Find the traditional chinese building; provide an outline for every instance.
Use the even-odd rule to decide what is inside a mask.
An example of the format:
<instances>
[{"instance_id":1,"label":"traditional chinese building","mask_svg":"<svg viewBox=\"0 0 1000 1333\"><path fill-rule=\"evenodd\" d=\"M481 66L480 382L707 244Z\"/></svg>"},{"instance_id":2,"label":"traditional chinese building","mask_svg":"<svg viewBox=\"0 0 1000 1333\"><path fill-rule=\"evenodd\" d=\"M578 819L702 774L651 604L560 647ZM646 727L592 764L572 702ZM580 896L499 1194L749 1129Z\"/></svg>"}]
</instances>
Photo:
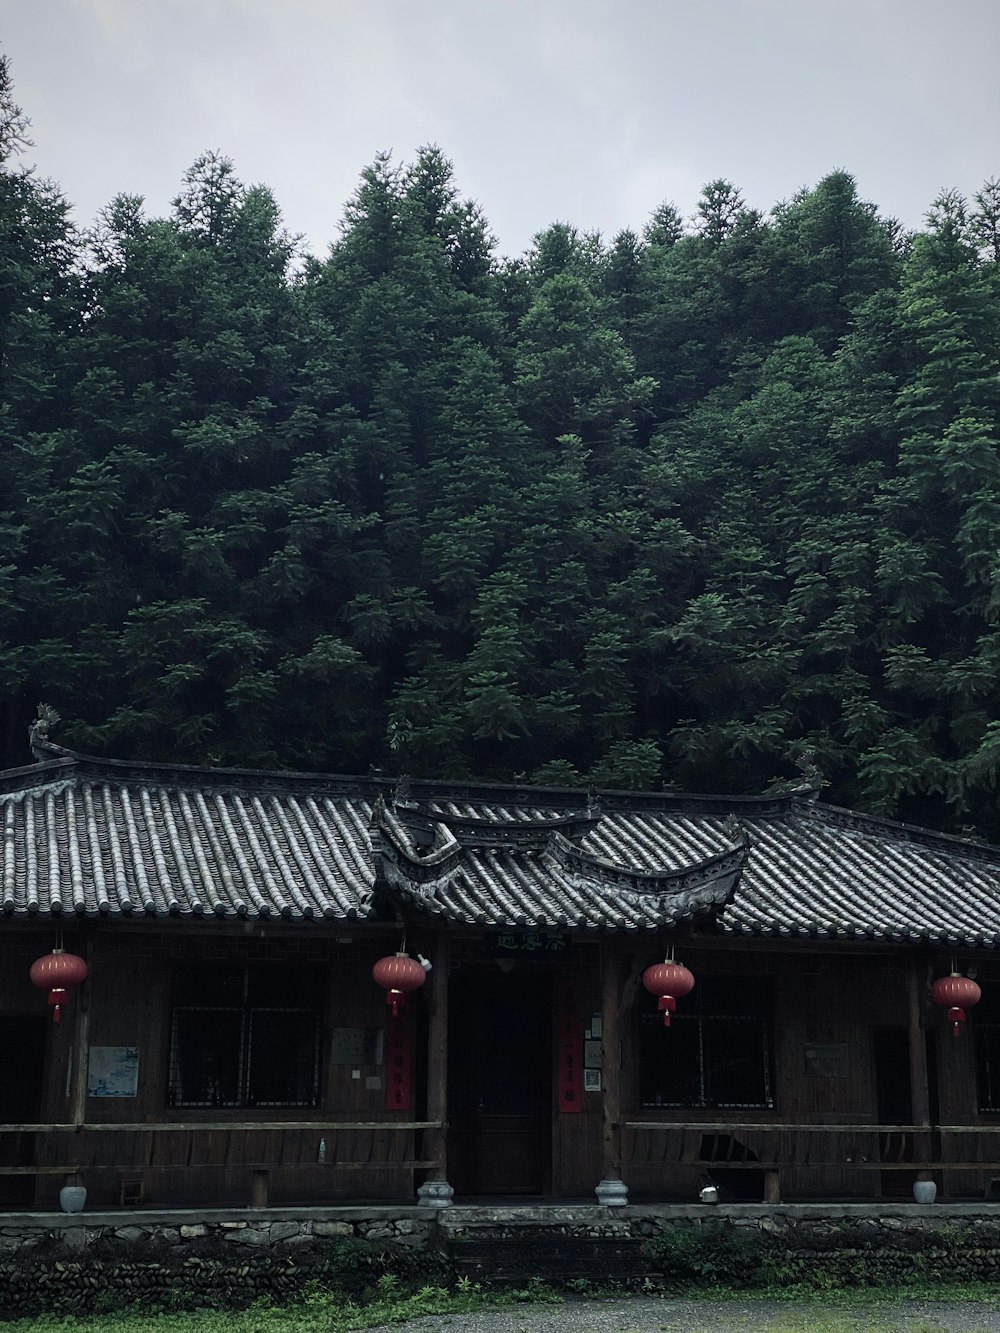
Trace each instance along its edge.
<instances>
[{"instance_id":1,"label":"traditional chinese building","mask_svg":"<svg viewBox=\"0 0 1000 1333\"><path fill-rule=\"evenodd\" d=\"M6 1066L0 1089L0 1204L49 1203L67 1176L80 1177L93 1203L212 1203L472 1198L692 1199L709 1180L744 1198L865 1200L909 1191L918 1171L933 1172L949 1197L977 1196L1000 1165L994 1132L1000 1110L1000 853L995 848L824 806L813 791L759 798L573 791L440 782L395 785L382 779L141 764L95 759L38 741L33 765L0 775L4 843L0 962L0 1027ZM28 970L56 948L85 961L88 979L63 997L58 1025ZM953 972L976 978L984 997L965 1022L932 1003L932 981ZM669 1000L643 985L648 968L669 958L689 969L695 988ZM394 1018L372 966L400 952L414 961Z\"/></svg>"}]
</instances>

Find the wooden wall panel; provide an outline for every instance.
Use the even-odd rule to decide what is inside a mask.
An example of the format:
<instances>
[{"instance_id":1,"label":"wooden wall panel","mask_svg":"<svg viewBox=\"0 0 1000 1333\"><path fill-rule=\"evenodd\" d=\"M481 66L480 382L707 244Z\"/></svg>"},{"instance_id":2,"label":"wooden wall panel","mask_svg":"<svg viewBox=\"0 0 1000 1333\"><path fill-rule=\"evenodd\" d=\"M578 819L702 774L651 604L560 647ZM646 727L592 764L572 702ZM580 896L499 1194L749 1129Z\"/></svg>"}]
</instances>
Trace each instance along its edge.
<instances>
[{"instance_id":1,"label":"wooden wall panel","mask_svg":"<svg viewBox=\"0 0 1000 1333\"><path fill-rule=\"evenodd\" d=\"M552 1192L555 1197L591 1198L601 1175L602 1094L583 1091L580 1113L559 1112L555 1072L553 1077L552 1162ZM601 1011L598 947L587 945L578 947L559 973L578 982L580 995L581 1057L583 1053L583 1031L588 1025L592 1015ZM601 1058L606 1062L619 1058L618 1053L603 1049ZM553 1052L558 1049L553 1013Z\"/></svg>"},{"instance_id":2,"label":"wooden wall panel","mask_svg":"<svg viewBox=\"0 0 1000 1333\"><path fill-rule=\"evenodd\" d=\"M90 1047L137 1047L139 1051L139 1074L137 1098L87 1097L86 1117L89 1122L115 1123L160 1118L164 1115L168 1059L170 996L168 960L159 951L155 937L129 938L126 948L104 935L95 940L87 998L91 1007L90 1028Z\"/></svg>"}]
</instances>

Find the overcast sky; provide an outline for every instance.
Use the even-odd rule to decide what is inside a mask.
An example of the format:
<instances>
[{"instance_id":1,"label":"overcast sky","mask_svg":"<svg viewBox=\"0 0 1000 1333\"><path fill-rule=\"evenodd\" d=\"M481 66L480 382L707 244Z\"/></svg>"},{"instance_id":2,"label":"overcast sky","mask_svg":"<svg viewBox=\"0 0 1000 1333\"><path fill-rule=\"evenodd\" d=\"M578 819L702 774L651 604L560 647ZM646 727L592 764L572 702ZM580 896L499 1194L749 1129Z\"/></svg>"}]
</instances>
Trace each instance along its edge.
<instances>
[{"instance_id":1,"label":"overcast sky","mask_svg":"<svg viewBox=\"0 0 1000 1333\"><path fill-rule=\"evenodd\" d=\"M668 198L690 215L703 184L722 175L735 181L751 204L764 210L838 167L852 171L864 196L914 228L942 186L972 193L1000 169L1000 0L0 0L0 42L11 60L18 101L33 121L31 161L60 183L85 225L118 192L143 194L152 213L165 212L186 168L206 148L232 156L242 180L271 186L291 230L305 234L308 248L321 253L333 238L362 168L382 149L406 161L421 144L437 143L454 162L459 188L482 204L505 253L521 252L533 234L557 218L610 235L626 225L639 230L656 204Z\"/></svg>"}]
</instances>

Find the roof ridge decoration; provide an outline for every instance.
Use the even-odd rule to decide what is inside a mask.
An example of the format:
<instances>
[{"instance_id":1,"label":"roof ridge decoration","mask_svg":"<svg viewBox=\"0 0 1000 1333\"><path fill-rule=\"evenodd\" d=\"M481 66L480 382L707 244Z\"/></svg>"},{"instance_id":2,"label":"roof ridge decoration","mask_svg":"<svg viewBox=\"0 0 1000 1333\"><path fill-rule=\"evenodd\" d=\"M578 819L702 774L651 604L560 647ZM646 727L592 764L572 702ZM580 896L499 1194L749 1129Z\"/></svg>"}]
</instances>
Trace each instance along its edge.
<instances>
[{"instance_id":1,"label":"roof ridge decoration","mask_svg":"<svg viewBox=\"0 0 1000 1333\"><path fill-rule=\"evenodd\" d=\"M730 815L723 825L722 831L735 845L683 867L659 870L632 870L575 846L558 831L549 834L548 850L563 867L591 877L627 896L637 903L647 903L655 899L662 911L672 901L684 905L683 916L717 912L731 902L750 851L751 841L747 831Z\"/></svg>"},{"instance_id":2,"label":"roof ridge decoration","mask_svg":"<svg viewBox=\"0 0 1000 1333\"><path fill-rule=\"evenodd\" d=\"M409 827L419 827L422 822L445 827L465 848L484 849L514 847L544 849L551 833L557 832L569 839L581 838L599 824L603 813L599 804L590 804L584 809L572 810L561 816L544 816L526 812L525 818L467 816L431 809L426 803L407 801L394 806L395 814Z\"/></svg>"},{"instance_id":3,"label":"roof ridge decoration","mask_svg":"<svg viewBox=\"0 0 1000 1333\"><path fill-rule=\"evenodd\" d=\"M53 751L64 757L68 752L48 740L49 730L61 721L61 716L55 708L48 704L40 702L37 706L35 719L30 723L28 728L29 746L34 757L38 760L47 759Z\"/></svg>"},{"instance_id":4,"label":"roof ridge decoration","mask_svg":"<svg viewBox=\"0 0 1000 1333\"><path fill-rule=\"evenodd\" d=\"M817 801L822 789L827 783L818 764L815 749L803 744L793 762L800 773L801 781L791 788L791 794L803 797L812 804Z\"/></svg>"},{"instance_id":5,"label":"roof ridge decoration","mask_svg":"<svg viewBox=\"0 0 1000 1333\"><path fill-rule=\"evenodd\" d=\"M380 795L372 805L371 826L373 850L380 862L383 876L392 887L411 889L417 887L431 891L443 880L448 879L460 860L464 848L444 824L427 854L421 855L408 845L403 835L404 822L399 819L397 810L390 811Z\"/></svg>"},{"instance_id":6,"label":"roof ridge decoration","mask_svg":"<svg viewBox=\"0 0 1000 1333\"><path fill-rule=\"evenodd\" d=\"M560 880L593 904L603 901L605 924L620 917L623 904L632 908L631 916L654 928L685 920L716 916L733 898L750 850L750 837L731 814L721 830L732 845L681 867L651 871L626 868L585 850L571 840L570 833L585 833L598 824L601 814L592 807L560 818L494 820L426 812L413 802L401 802L390 809L381 798L372 805L372 844L379 863L380 879L398 899L442 917L456 917L456 894L469 853L484 860L509 883L517 880L516 868L524 856L554 882ZM429 829L434 830L434 843L424 854L406 838L414 828L426 847ZM522 913L517 907L510 923L499 919L494 924L522 924ZM592 913L581 912L577 925L592 924ZM553 913L555 924L567 924L560 913Z\"/></svg>"}]
</instances>

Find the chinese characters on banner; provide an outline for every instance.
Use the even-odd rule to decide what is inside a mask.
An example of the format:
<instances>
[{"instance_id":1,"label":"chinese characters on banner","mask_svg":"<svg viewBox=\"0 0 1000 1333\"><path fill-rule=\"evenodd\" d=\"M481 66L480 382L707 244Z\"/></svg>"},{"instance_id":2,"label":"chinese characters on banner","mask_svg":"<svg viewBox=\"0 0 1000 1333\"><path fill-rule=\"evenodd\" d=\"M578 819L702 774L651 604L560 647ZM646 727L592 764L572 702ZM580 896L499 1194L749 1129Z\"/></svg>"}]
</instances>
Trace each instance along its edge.
<instances>
[{"instance_id":1,"label":"chinese characters on banner","mask_svg":"<svg viewBox=\"0 0 1000 1333\"><path fill-rule=\"evenodd\" d=\"M577 983L563 979L559 988L558 1020L559 1024L558 1057L559 1112L579 1112L581 1108L582 1092L582 1048L580 1018L580 998Z\"/></svg>"},{"instance_id":2,"label":"chinese characters on banner","mask_svg":"<svg viewBox=\"0 0 1000 1333\"><path fill-rule=\"evenodd\" d=\"M410 1082L412 1031L412 1020L410 1008L404 1006L396 1019L391 1019L388 1025L386 1051L385 1104L386 1110L405 1111L410 1110Z\"/></svg>"}]
</instances>

